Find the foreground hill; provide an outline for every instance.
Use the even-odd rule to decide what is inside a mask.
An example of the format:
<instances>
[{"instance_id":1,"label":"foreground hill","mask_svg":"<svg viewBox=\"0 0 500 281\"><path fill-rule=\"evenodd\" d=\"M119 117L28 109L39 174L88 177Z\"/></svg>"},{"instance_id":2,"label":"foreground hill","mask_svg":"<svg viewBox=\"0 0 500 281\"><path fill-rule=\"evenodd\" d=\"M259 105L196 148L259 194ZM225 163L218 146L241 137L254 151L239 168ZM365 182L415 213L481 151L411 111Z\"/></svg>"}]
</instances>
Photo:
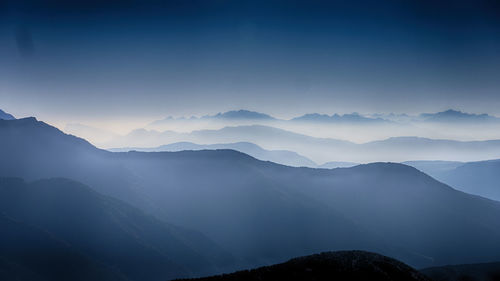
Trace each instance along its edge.
<instances>
[{"instance_id":1,"label":"foreground hill","mask_svg":"<svg viewBox=\"0 0 500 281\"><path fill-rule=\"evenodd\" d=\"M302 281L353 280L371 280L375 281L392 280L404 281L417 280L423 281L429 279L414 269L394 259L373 253L360 251L342 251L338 252L327 252L293 259L281 264L216 276L189 280L208 281Z\"/></svg>"},{"instance_id":2,"label":"foreground hill","mask_svg":"<svg viewBox=\"0 0 500 281\"><path fill-rule=\"evenodd\" d=\"M500 203L460 192L409 166L390 163L377 163L333 170L323 169L296 168L260 161L245 154L230 150L163 152L137 152L115 153L100 150L81 139L66 135L51 126L33 119L0 121L0 155L0 175L22 177L28 179L55 177L68 177L88 185L98 192L121 199L164 221L199 231L236 257L240 269L282 262L290 258L329 250L358 249L373 251L394 257L416 267L427 267L447 264L474 263L500 260L500 219ZM205 247L195 245L191 248L198 252Z\"/></svg>"},{"instance_id":3,"label":"foreground hill","mask_svg":"<svg viewBox=\"0 0 500 281\"><path fill-rule=\"evenodd\" d=\"M65 281L69 280L80 281L102 280L105 281L124 281L128 280L124 276L113 270L76 252L73 248L63 241L53 237L50 233L10 218L0 212L0 280L9 281Z\"/></svg>"},{"instance_id":4,"label":"foreground hill","mask_svg":"<svg viewBox=\"0 0 500 281\"><path fill-rule=\"evenodd\" d=\"M185 276L196 276L229 269L221 267L232 262L231 258L210 241L198 233L164 223L122 202L99 194L83 185L66 179L41 180L31 183L26 183L19 179L9 178L0 178L0 212L18 222L35 227L50 234L53 238L58 240L60 245L48 245L40 239L46 239L34 231L30 234L34 237L23 246L22 239L16 242L17 247L10 246L11 255L21 259L41 263L53 254L55 259L60 247L64 250L69 249L118 272L130 280L164 280L170 278ZM0 233L1 241L17 236L23 237L24 229L17 231L15 227L5 227ZM99 275L93 276L89 273L88 279L83 274L80 280L100 280ZM77 264L72 264L73 260L59 260L71 267L82 267ZM57 271L59 265L47 263L47 270ZM0 256L7 251L2 251ZM39 249L38 253L33 251ZM67 245L65 249L62 245Z\"/></svg>"},{"instance_id":5,"label":"foreground hill","mask_svg":"<svg viewBox=\"0 0 500 281\"><path fill-rule=\"evenodd\" d=\"M452 265L440 267L436 267L428 268L421 270L421 274L422 273L430 277L435 281L495 281L500 280L500 262L493 263L470 264L456 265Z\"/></svg>"}]
</instances>

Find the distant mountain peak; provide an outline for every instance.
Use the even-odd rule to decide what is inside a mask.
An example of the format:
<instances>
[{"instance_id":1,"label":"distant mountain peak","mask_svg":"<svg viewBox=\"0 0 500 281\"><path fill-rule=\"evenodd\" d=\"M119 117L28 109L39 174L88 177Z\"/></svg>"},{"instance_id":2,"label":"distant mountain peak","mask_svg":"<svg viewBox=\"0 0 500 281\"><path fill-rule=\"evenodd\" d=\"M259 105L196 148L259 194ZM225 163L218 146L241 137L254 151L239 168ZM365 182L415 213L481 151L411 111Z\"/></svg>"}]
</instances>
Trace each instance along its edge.
<instances>
[{"instance_id":1,"label":"distant mountain peak","mask_svg":"<svg viewBox=\"0 0 500 281\"><path fill-rule=\"evenodd\" d=\"M209 116L209 115L202 117L204 118L208 118L227 119L249 119L270 120L274 120L275 118L267 114L262 113L258 112L241 109L240 110L226 111L228 112L219 113L218 114Z\"/></svg>"},{"instance_id":2,"label":"distant mountain peak","mask_svg":"<svg viewBox=\"0 0 500 281\"><path fill-rule=\"evenodd\" d=\"M179 121L191 121L214 120L235 120L239 121L246 120L272 121L277 119L267 114L262 113L248 110L241 109L239 110L235 110L224 112L220 112L216 114L212 115L205 115L201 117L194 116L188 117L183 116L179 117L168 116L160 120L153 121L150 125L159 125L172 122Z\"/></svg>"},{"instance_id":3,"label":"distant mountain peak","mask_svg":"<svg viewBox=\"0 0 500 281\"><path fill-rule=\"evenodd\" d=\"M8 113L7 113L0 109L0 119L3 120L10 120L17 119L14 116Z\"/></svg>"},{"instance_id":4,"label":"distant mountain peak","mask_svg":"<svg viewBox=\"0 0 500 281\"><path fill-rule=\"evenodd\" d=\"M389 122L389 121L378 117L375 118L364 116L356 112L340 115L336 113L332 115L313 113L305 114L301 116L291 119L291 121L319 122L335 122L358 123L362 123L385 122Z\"/></svg>"},{"instance_id":5,"label":"distant mountain peak","mask_svg":"<svg viewBox=\"0 0 500 281\"><path fill-rule=\"evenodd\" d=\"M458 110L452 109L447 110L435 113L424 113L420 114L420 117L427 121L485 121L490 121L497 120L497 118L488 114L484 113L480 114L469 113Z\"/></svg>"}]
</instances>

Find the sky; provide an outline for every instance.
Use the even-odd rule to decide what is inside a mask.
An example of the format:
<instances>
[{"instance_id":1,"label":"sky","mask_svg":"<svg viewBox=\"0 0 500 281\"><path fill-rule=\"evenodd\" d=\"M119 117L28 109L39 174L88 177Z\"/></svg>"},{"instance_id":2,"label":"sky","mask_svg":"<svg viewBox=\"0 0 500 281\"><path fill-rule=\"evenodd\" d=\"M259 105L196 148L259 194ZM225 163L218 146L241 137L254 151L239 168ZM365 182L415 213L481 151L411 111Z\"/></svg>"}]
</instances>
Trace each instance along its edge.
<instances>
[{"instance_id":1,"label":"sky","mask_svg":"<svg viewBox=\"0 0 500 281\"><path fill-rule=\"evenodd\" d=\"M201 115L242 108L264 112L277 117L287 118L307 113L393 112L402 113L434 112L452 108L470 112L500 115L500 2L494 0L440 1L415 0L401 1L378 0L330 1L225 1L221 0L135 1L67 1L45 0L17 1L5 0L0 2L0 108L17 116L34 116L53 123L130 121L140 123L168 116Z\"/></svg>"}]
</instances>

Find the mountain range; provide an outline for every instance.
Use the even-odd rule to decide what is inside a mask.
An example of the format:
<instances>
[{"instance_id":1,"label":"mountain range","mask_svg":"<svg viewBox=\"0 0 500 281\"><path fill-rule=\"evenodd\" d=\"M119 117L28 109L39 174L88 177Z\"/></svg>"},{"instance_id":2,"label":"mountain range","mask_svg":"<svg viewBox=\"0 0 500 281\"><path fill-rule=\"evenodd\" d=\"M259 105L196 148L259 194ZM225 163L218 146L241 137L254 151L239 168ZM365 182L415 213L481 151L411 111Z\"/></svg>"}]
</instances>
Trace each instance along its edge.
<instances>
[{"instance_id":1,"label":"mountain range","mask_svg":"<svg viewBox=\"0 0 500 281\"><path fill-rule=\"evenodd\" d=\"M163 222L199 233L188 245L202 257L227 252L236 265L229 268L246 268L282 262L290 258L328 250L359 249L373 251L397 258L413 266L424 267L451 264L500 261L500 246L497 242L500 235L500 203L458 191L409 166L391 163L378 163L338 169L321 169L297 168L260 161L245 154L231 150L214 150L167 152L110 152L98 149L84 140L65 134L49 125L32 118L0 121L0 155L0 177L20 177L35 183L44 178L63 177L83 183L106 198L111 197L123 201L137 211L129 212L153 216ZM200 257L199 266L192 266L190 272L204 272L214 274L226 264L208 265ZM124 221L109 222L110 227L117 224L122 228L127 226L129 214L121 217ZM54 204L62 208L56 212L72 214L71 205ZM141 224L132 222L135 237L150 232L136 230ZM61 201L74 201L70 195L61 192ZM165 272L164 276L172 276L182 271ZM163 254L177 262L184 259ZM155 250L159 259L163 256L161 250ZM153 243L152 249L161 247ZM41 227L52 226L46 222ZM79 248L83 253L86 248Z\"/></svg>"},{"instance_id":2,"label":"mountain range","mask_svg":"<svg viewBox=\"0 0 500 281\"><path fill-rule=\"evenodd\" d=\"M95 267L113 278L124 277L128 280L166 280L183 276L200 276L217 271L222 272L229 269L234 260L230 255L199 233L165 223L123 202L97 193L85 185L66 179L58 179L40 180L28 183L16 178L0 178L0 212L15 222L40 229L40 233L32 232L33 239L52 239L51 244L60 241L57 247L48 247L46 254L52 254L56 260L59 251L69 252L60 258L75 252L97 263L95 265L89 262L90 266ZM22 256L24 250L35 251L37 246L28 249L21 239L15 245L5 244L10 255ZM1 233L2 240L13 235L23 237L24 229L14 232L16 228L7 228L12 234ZM42 235L41 231L45 231L48 235ZM35 273L39 268L34 268ZM58 261L63 264L64 260ZM86 269L82 267L77 270ZM81 265L71 265L76 267Z\"/></svg>"},{"instance_id":3,"label":"mountain range","mask_svg":"<svg viewBox=\"0 0 500 281\"><path fill-rule=\"evenodd\" d=\"M442 112L432 113L423 113L418 116L421 121L432 122L498 122L500 119L496 117L484 113L482 114L475 114L467 113L460 111L450 109Z\"/></svg>"},{"instance_id":4,"label":"mountain range","mask_svg":"<svg viewBox=\"0 0 500 281\"><path fill-rule=\"evenodd\" d=\"M139 147L155 147L166 144L180 142L207 143L211 144L243 142L250 142L269 150L286 150L293 151L308 158L317 163L322 163L334 161L362 163L381 161L401 162L411 160L437 160L460 161L476 161L485 159L500 158L500 140L478 141L461 141L434 139L415 137L393 137L388 139L363 143L355 143L338 139L324 138L318 138L268 126L258 125L246 125L242 126L226 127L216 130L199 130L188 133L180 133L172 131L161 132L152 130L138 129L125 136L115 140L116 147L126 147L132 144Z\"/></svg>"},{"instance_id":5,"label":"mountain range","mask_svg":"<svg viewBox=\"0 0 500 281\"><path fill-rule=\"evenodd\" d=\"M364 115L356 113L340 115L336 114L331 115L312 113L287 120L276 118L266 114L245 110L239 110L198 117L181 118L168 117L138 128L129 124L120 124L120 133L76 123L67 124L64 128L65 132L87 139L101 148L112 148L129 147L150 148L178 142L189 142L201 144L211 144L249 142L256 144L267 150L288 150L297 152L317 163L333 162L348 162L365 163L379 161L388 161L399 162L413 160L479 161L479 160L500 158L498 150L491 150L491 144L500 138L500 123L498 118L487 114L474 114L451 110L435 113L425 113L413 116L405 114L378 114ZM401 147L394 153L387 149L379 154L377 149L369 149L367 143L386 141L390 139L406 139L406 142L417 142L418 146L425 147L415 151L410 147L414 144L408 143L405 147ZM459 142L466 142L464 153L458 153L457 148L458 144L449 145L445 144L445 149L440 148L436 149L437 144L428 147L424 140ZM339 141L356 145L317 148L319 142L331 146ZM313 145L309 145L309 140L313 140ZM473 149L473 143L479 143Z\"/></svg>"},{"instance_id":6,"label":"mountain range","mask_svg":"<svg viewBox=\"0 0 500 281\"><path fill-rule=\"evenodd\" d=\"M189 117L181 117L177 118L170 116L160 120L154 121L152 125L159 125L163 122L169 122L177 120L191 121L217 119L233 120L276 121L301 122L332 122L359 123L398 122L416 121L419 122L462 122L460 121L470 122L499 121L499 118L485 113L478 114L463 112L459 110L449 109L444 111L433 113L422 113L417 115L399 114L390 113L388 114L369 114L363 115L358 113L340 114L335 113L331 115L316 113L309 113L289 119L282 119L276 118L267 114L258 112L241 109L218 113L213 115L207 115L200 117L193 116Z\"/></svg>"},{"instance_id":7,"label":"mountain range","mask_svg":"<svg viewBox=\"0 0 500 281\"><path fill-rule=\"evenodd\" d=\"M500 161L496 160L472 162L442 161L406 161L402 163L416 168L447 184L459 190L469 193L478 195L495 200L500 201L500 177L498 171L500 171ZM323 168L327 169L352 167L360 164L359 163L349 162L341 162L333 161L318 165L311 160L292 151L273 151L265 150L254 144L245 142L235 143L206 145L202 145L186 142L181 142L152 148L126 148L110 149L115 152L140 151L150 152L159 151L209 150L231 149L242 152L260 160L273 162L289 166L298 167Z\"/></svg>"},{"instance_id":8,"label":"mountain range","mask_svg":"<svg viewBox=\"0 0 500 281\"><path fill-rule=\"evenodd\" d=\"M311 160L292 151L282 150L266 150L252 143L246 142L242 142L222 144L218 144L202 145L189 142L179 142L152 148L137 148L139 147L122 148L108 149L111 151L116 152L139 151L150 152L169 151L176 152L174 151L195 150L214 150L229 149L238 151L249 155L257 159L265 161L269 161L293 167L317 167L317 164Z\"/></svg>"},{"instance_id":9,"label":"mountain range","mask_svg":"<svg viewBox=\"0 0 500 281\"><path fill-rule=\"evenodd\" d=\"M415 161L405 162L405 164L415 167L439 180L465 192L478 195L495 200L500 201L500 160L490 160L488 161L481 161L464 163L462 162L436 161Z\"/></svg>"}]
</instances>

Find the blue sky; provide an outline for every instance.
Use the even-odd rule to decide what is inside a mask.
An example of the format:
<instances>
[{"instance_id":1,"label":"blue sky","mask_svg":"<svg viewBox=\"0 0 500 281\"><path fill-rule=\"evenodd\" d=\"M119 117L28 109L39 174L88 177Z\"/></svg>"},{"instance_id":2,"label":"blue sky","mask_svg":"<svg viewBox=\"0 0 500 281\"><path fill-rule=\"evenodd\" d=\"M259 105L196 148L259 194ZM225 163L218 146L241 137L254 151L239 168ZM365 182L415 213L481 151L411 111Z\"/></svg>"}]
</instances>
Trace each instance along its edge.
<instances>
[{"instance_id":1,"label":"blue sky","mask_svg":"<svg viewBox=\"0 0 500 281\"><path fill-rule=\"evenodd\" d=\"M171 115L199 115L241 108L262 111L281 117L289 117L308 112L332 113L363 112L429 112L455 108L467 111L500 114L500 6L493 1L187 1L91 1L8 1L0 6L0 107L17 115L35 115L50 120L78 119L149 118Z\"/></svg>"}]
</instances>

